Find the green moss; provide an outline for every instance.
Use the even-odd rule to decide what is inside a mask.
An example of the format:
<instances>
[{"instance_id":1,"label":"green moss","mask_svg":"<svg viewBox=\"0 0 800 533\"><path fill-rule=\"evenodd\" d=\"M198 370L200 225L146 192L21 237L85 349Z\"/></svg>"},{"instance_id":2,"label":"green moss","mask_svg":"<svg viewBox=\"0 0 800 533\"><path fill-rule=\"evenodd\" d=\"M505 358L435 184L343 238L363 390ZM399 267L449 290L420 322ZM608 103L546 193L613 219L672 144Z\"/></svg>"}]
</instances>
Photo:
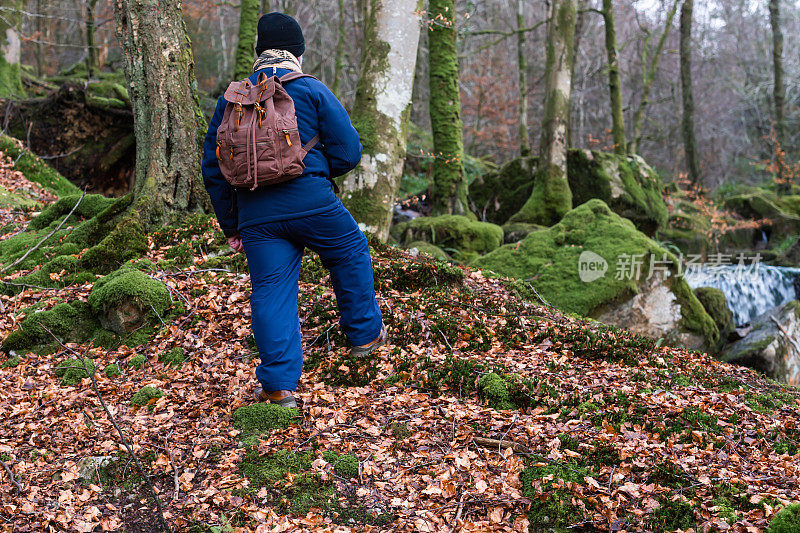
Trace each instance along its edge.
<instances>
[{"instance_id":1,"label":"green moss","mask_svg":"<svg viewBox=\"0 0 800 533\"><path fill-rule=\"evenodd\" d=\"M23 147L21 142L5 134L0 134L0 151L10 158L15 161L15 169L20 171L30 181L37 183L61 196L80 193L79 189L56 171L28 150Z\"/></svg>"},{"instance_id":2,"label":"green moss","mask_svg":"<svg viewBox=\"0 0 800 533\"><path fill-rule=\"evenodd\" d=\"M674 275L678 270L678 259L636 229L631 222L612 212L608 206L600 200L591 200L566 214L561 222L548 229L534 232L518 243L506 245L472 262L473 266L503 275L527 280L548 303L562 310L589 317L601 314L609 305L626 300L639 292L641 283L646 282L650 260L661 261L666 257L666 265ZM668 278L669 286L681 307L682 315L681 326L704 337L712 346L716 346L719 336L713 321L693 294L683 278L672 275ZM592 281L582 282L579 270L579 263L584 252L596 254L606 262L606 273ZM634 258L639 258L642 266L637 279L634 269L614 272L619 265L632 267Z\"/></svg>"},{"instance_id":3,"label":"green moss","mask_svg":"<svg viewBox=\"0 0 800 533\"><path fill-rule=\"evenodd\" d=\"M145 363L146 359L144 355L139 354L130 358L127 362L127 366L137 370L141 369Z\"/></svg>"},{"instance_id":4,"label":"green moss","mask_svg":"<svg viewBox=\"0 0 800 533\"><path fill-rule=\"evenodd\" d=\"M508 387L505 380L498 374L491 372L478 379L477 386L480 396L487 400L487 401L492 408L500 410L511 410L517 407L510 399Z\"/></svg>"},{"instance_id":5,"label":"green moss","mask_svg":"<svg viewBox=\"0 0 800 533\"><path fill-rule=\"evenodd\" d=\"M94 362L89 358L82 359L68 359L61 362L55 369L55 375L61 378L61 384L65 386L73 386L79 384L83 378L88 378L95 370Z\"/></svg>"},{"instance_id":6,"label":"green moss","mask_svg":"<svg viewBox=\"0 0 800 533\"><path fill-rule=\"evenodd\" d=\"M586 469L571 461L570 463L553 463L546 466L529 466L520 473L519 478L523 495L531 500L531 506L527 515L531 525L531 531L552 531L563 533L571 530L570 526L581 521L583 517L583 513L579 507L573 503L573 495L563 490L555 488L561 480L569 482L584 483L584 477L591 475ZM534 482L538 482L541 486L543 493L539 493L534 486Z\"/></svg>"},{"instance_id":7,"label":"green moss","mask_svg":"<svg viewBox=\"0 0 800 533\"><path fill-rule=\"evenodd\" d=\"M506 244L519 242L531 233L547 228L543 226L535 224L519 223L510 223L502 226L504 234L504 241Z\"/></svg>"},{"instance_id":8,"label":"green moss","mask_svg":"<svg viewBox=\"0 0 800 533\"><path fill-rule=\"evenodd\" d=\"M95 313L101 316L101 320L109 320L103 318L109 311L129 305L136 306L142 314L149 315L156 314L161 317L171 304L170 293L164 284L142 272L126 266L96 281L88 298L88 302ZM108 324L113 329L119 329L120 325L116 324Z\"/></svg>"},{"instance_id":9,"label":"green moss","mask_svg":"<svg viewBox=\"0 0 800 533\"><path fill-rule=\"evenodd\" d=\"M176 367L180 367L186 358L183 348L178 346L179 347L175 347L168 352L164 353L159 356L159 361L167 365Z\"/></svg>"},{"instance_id":10,"label":"green moss","mask_svg":"<svg viewBox=\"0 0 800 533\"><path fill-rule=\"evenodd\" d=\"M337 475L343 478L349 479L358 478L359 476L359 462L357 457L351 454L339 455L327 453L329 454L325 457L325 460L332 464Z\"/></svg>"},{"instance_id":11,"label":"green moss","mask_svg":"<svg viewBox=\"0 0 800 533\"><path fill-rule=\"evenodd\" d=\"M409 250L416 248L418 252L426 254L436 259L443 261L448 261L450 258L448 254L444 252L441 248L426 241L414 241L407 244L405 248Z\"/></svg>"},{"instance_id":12,"label":"green moss","mask_svg":"<svg viewBox=\"0 0 800 533\"><path fill-rule=\"evenodd\" d=\"M13 356L15 357L10 357L5 360L0 364L0 368L13 368L18 366L21 362L21 358L17 356Z\"/></svg>"},{"instance_id":13,"label":"green moss","mask_svg":"<svg viewBox=\"0 0 800 533\"><path fill-rule=\"evenodd\" d=\"M400 224L393 228L392 233L398 240L406 245L416 241L424 241L435 245L446 251L451 249L460 252L475 252L481 254L494 250L503 243L503 229L493 224L473 221L466 217L455 215L444 215L435 217L422 217Z\"/></svg>"},{"instance_id":14,"label":"green moss","mask_svg":"<svg viewBox=\"0 0 800 533\"><path fill-rule=\"evenodd\" d=\"M113 198L107 198L98 194L86 194L81 201L81 193L77 193L63 196L44 210L35 218L29 223L29 228L35 230L40 230L46 228L55 221L61 221L74 207L73 216L77 220L85 220L95 217L110 206L116 203L117 199Z\"/></svg>"},{"instance_id":15,"label":"green moss","mask_svg":"<svg viewBox=\"0 0 800 533\"><path fill-rule=\"evenodd\" d=\"M572 195L567 178L562 168L552 165L545 168L538 168L534 175L534 183L531 195L516 214L510 218L508 222L517 223L529 223L549 226L558 222L572 207Z\"/></svg>"},{"instance_id":16,"label":"green moss","mask_svg":"<svg viewBox=\"0 0 800 533\"><path fill-rule=\"evenodd\" d=\"M464 272L459 268L438 260L429 260L424 257L414 261L406 261L388 266L374 265L373 274L376 288L380 293L393 289L403 292L415 291L435 287L452 287L462 285L464 278Z\"/></svg>"},{"instance_id":17,"label":"green moss","mask_svg":"<svg viewBox=\"0 0 800 533\"><path fill-rule=\"evenodd\" d=\"M129 403L134 406L140 406L151 405L151 400L155 400L164 396L164 391L155 387L149 386L144 386L132 396Z\"/></svg>"},{"instance_id":18,"label":"green moss","mask_svg":"<svg viewBox=\"0 0 800 533\"><path fill-rule=\"evenodd\" d=\"M288 427L297 417L300 412L296 409L285 408L276 404L264 403L254 403L256 404L247 405L240 407L233 413L233 424L236 428L244 431L261 433L281 428Z\"/></svg>"},{"instance_id":19,"label":"green moss","mask_svg":"<svg viewBox=\"0 0 800 533\"><path fill-rule=\"evenodd\" d=\"M653 511L652 518L648 521L649 527L653 528L657 531L666 531L687 530L696 526L692 505L688 502L679 499L671 500L664 498L659 499L660 506Z\"/></svg>"},{"instance_id":20,"label":"green moss","mask_svg":"<svg viewBox=\"0 0 800 533\"><path fill-rule=\"evenodd\" d=\"M115 377L121 375L121 371L117 363L113 363L108 365L103 369L103 373L108 377Z\"/></svg>"},{"instance_id":21,"label":"green moss","mask_svg":"<svg viewBox=\"0 0 800 533\"><path fill-rule=\"evenodd\" d=\"M101 273L111 272L127 261L141 256L147 251L148 247L144 230L135 215L129 213L124 215L117 225L97 244L85 252L81 259L85 268L94 272Z\"/></svg>"},{"instance_id":22,"label":"green moss","mask_svg":"<svg viewBox=\"0 0 800 533\"><path fill-rule=\"evenodd\" d=\"M8 335L1 346L4 351L30 349L40 345L49 345L57 343L57 339L63 342L81 342L90 337L98 325L85 302L77 301L58 304L51 309L29 313L20 325L20 329Z\"/></svg>"},{"instance_id":23,"label":"green moss","mask_svg":"<svg viewBox=\"0 0 800 533\"><path fill-rule=\"evenodd\" d=\"M786 506L778 513L771 520L767 529L767 533L796 533L800 532L800 503L795 503Z\"/></svg>"},{"instance_id":24,"label":"green moss","mask_svg":"<svg viewBox=\"0 0 800 533\"><path fill-rule=\"evenodd\" d=\"M726 339L728 335L735 329L735 325L732 312L728 307L726 298L724 294L721 290L710 287L700 287L694 290L694 294L703 306L706 311L715 323L720 333L721 339Z\"/></svg>"},{"instance_id":25,"label":"green moss","mask_svg":"<svg viewBox=\"0 0 800 533\"><path fill-rule=\"evenodd\" d=\"M533 174L538 162L538 157L524 157L510 160L494 172L490 172L477 178L470 185L469 194L478 216L482 220L501 225L505 224L511 216L521 208L526 199L530 197L533 186Z\"/></svg>"}]
</instances>

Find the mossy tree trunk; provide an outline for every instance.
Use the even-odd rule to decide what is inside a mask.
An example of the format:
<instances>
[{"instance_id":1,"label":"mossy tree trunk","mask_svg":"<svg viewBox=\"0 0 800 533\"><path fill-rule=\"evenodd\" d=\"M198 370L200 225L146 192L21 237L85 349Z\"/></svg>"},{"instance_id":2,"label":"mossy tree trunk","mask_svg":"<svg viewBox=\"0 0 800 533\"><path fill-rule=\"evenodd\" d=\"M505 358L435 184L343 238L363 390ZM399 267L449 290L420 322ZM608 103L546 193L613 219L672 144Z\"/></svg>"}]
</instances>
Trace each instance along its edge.
<instances>
[{"instance_id":1,"label":"mossy tree trunk","mask_svg":"<svg viewBox=\"0 0 800 533\"><path fill-rule=\"evenodd\" d=\"M431 30L429 34L429 80L430 92L429 109L432 129L434 150L434 181L432 195L434 215L449 214L468 215L467 185L463 168L463 134L460 103L457 43L455 0L430 0L428 13L431 23Z\"/></svg>"},{"instance_id":2,"label":"mossy tree trunk","mask_svg":"<svg viewBox=\"0 0 800 533\"><path fill-rule=\"evenodd\" d=\"M252 74L252 70L254 59L255 44L257 35L257 27L260 7L259 0L241 0L240 15L234 72L234 80L241 80Z\"/></svg>"},{"instance_id":3,"label":"mossy tree trunk","mask_svg":"<svg viewBox=\"0 0 800 533\"><path fill-rule=\"evenodd\" d=\"M86 62L87 66L87 74L88 80L92 78L99 67L98 53L96 45L96 39L95 9L98 0L88 0L86 8L86 32L87 58Z\"/></svg>"},{"instance_id":4,"label":"mossy tree trunk","mask_svg":"<svg viewBox=\"0 0 800 533\"><path fill-rule=\"evenodd\" d=\"M694 184L700 184L701 182L694 122L694 112L693 89L691 70L691 37L693 13L693 0L684 0L680 18L680 73L683 110L682 123L682 129L685 152L686 165L690 181Z\"/></svg>"},{"instance_id":5,"label":"mossy tree trunk","mask_svg":"<svg viewBox=\"0 0 800 533\"><path fill-rule=\"evenodd\" d=\"M545 81L545 99L540 146L540 161L534 176L534 186L530 197L517 214L511 217L511 222L524 222L551 225L559 221L572 207L572 197L567 178L567 159L568 141L567 130L569 122L571 88L574 57L574 37L576 17L575 0L552 0L550 18L548 27Z\"/></svg>"},{"instance_id":6,"label":"mossy tree trunk","mask_svg":"<svg viewBox=\"0 0 800 533\"><path fill-rule=\"evenodd\" d=\"M776 138L779 144L784 145L785 141L785 110L784 112L785 98L784 71L783 66L783 35L781 25L781 21L780 0L770 0L769 5L770 21L772 32L772 36L773 74L774 78L773 95L775 115L775 126Z\"/></svg>"},{"instance_id":7,"label":"mossy tree trunk","mask_svg":"<svg viewBox=\"0 0 800 533\"><path fill-rule=\"evenodd\" d=\"M527 63L525 51L526 38L524 12L524 0L517 0L517 33L516 31L517 41L518 81L519 96L518 101L519 123L519 141L520 153L523 158L531 155L531 149L528 128L528 102Z\"/></svg>"},{"instance_id":8,"label":"mossy tree trunk","mask_svg":"<svg viewBox=\"0 0 800 533\"><path fill-rule=\"evenodd\" d=\"M338 0L338 30L336 50L335 53L333 83L331 87L332 92L338 97L342 97L339 92L341 80L344 74L345 62L345 43L347 36L345 22L345 0Z\"/></svg>"},{"instance_id":9,"label":"mossy tree trunk","mask_svg":"<svg viewBox=\"0 0 800 533\"><path fill-rule=\"evenodd\" d=\"M269 0L261 0L261 6L260 12L263 14L270 12L271 12L271 1Z\"/></svg>"},{"instance_id":10,"label":"mossy tree trunk","mask_svg":"<svg viewBox=\"0 0 800 533\"><path fill-rule=\"evenodd\" d=\"M609 90L612 120L612 135L614 143L614 153L621 154L626 154L626 138L619 67L614 10L612 0L603 0L603 13L605 32L605 44L607 53Z\"/></svg>"},{"instance_id":11,"label":"mossy tree trunk","mask_svg":"<svg viewBox=\"0 0 800 533\"><path fill-rule=\"evenodd\" d=\"M361 75L358 83L352 120L360 135L364 149L360 165L347 175L342 184L342 200L363 230L374 234L384 241L388 237L394 205L401 180L406 148L406 128L409 112L420 31L419 0L369 0L366 5L365 30L366 38L362 56Z\"/></svg>"},{"instance_id":12,"label":"mossy tree trunk","mask_svg":"<svg viewBox=\"0 0 800 533\"><path fill-rule=\"evenodd\" d=\"M146 230L171 221L179 213L190 211L207 211L210 204L202 182L200 168L200 148L206 125L196 93L197 87L192 53L183 18L180 0L115 0L114 9L117 36L125 55L125 68L130 88L130 97L133 107L137 151L133 206Z\"/></svg>"},{"instance_id":13,"label":"mossy tree trunk","mask_svg":"<svg viewBox=\"0 0 800 533\"><path fill-rule=\"evenodd\" d=\"M0 97L4 98L24 96L24 89L22 84L20 64L21 54L21 42L19 30L23 5L22 0L3 0L2 5L8 8L0 19Z\"/></svg>"},{"instance_id":14,"label":"mossy tree trunk","mask_svg":"<svg viewBox=\"0 0 800 533\"><path fill-rule=\"evenodd\" d=\"M633 132L631 140L628 146L628 153L633 154L638 152L640 146L642 135L642 128L644 116L646 109L649 104L649 99L650 91L659 67L659 63L680 2L680 0L675 0L672 7L668 13L664 29L661 35L648 65L647 60L648 46L650 38L649 31L646 37L643 47L641 60L642 66L642 90L640 96L639 104L634 113L633 124Z\"/></svg>"}]
</instances>

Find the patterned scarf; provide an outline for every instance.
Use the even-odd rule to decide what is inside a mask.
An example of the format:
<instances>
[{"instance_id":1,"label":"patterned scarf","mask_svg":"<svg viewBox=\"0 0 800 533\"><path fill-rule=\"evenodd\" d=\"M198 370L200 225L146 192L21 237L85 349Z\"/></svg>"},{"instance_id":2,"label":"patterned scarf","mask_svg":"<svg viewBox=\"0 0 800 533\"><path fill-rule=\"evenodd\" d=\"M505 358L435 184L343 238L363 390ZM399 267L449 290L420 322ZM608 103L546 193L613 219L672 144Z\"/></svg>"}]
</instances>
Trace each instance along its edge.
<instances>
[{"instance_id":1,"label":"patterned scarf","mask_svg":"<svg viewBox=\"0 0 800 533\"><path fill-rule=\"evenodd\" d=\"M287 51L278 49L267 49L255 60L253 67L253 72L268 68L279 68L286 69L297 72L302 72L299 60L291 53Z\"/></svg>"}]
</instances>

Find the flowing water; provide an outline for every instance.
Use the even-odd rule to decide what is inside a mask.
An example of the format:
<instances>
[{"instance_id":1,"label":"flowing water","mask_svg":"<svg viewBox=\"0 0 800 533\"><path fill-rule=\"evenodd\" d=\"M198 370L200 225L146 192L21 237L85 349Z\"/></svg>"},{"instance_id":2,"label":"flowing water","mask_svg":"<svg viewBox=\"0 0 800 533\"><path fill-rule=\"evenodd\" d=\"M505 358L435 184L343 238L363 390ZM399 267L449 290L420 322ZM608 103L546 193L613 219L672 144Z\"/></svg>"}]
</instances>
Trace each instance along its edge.
<instances>
[{"instance_id":1,"label":"flowing water","mask_svg":"<svg viewBox=\"0 0 800 533\"><path fill-rule=\"evenodd\" d=\"M733 313L736 324L740 326L750 322L758 316L789 301L800 298L800 268L780 267L758 264L744 268L734 265L705 266L686 270L686 279L691 288L706 287L718 288L725 294L729 307Z\"/></svg>"}]
</instances>

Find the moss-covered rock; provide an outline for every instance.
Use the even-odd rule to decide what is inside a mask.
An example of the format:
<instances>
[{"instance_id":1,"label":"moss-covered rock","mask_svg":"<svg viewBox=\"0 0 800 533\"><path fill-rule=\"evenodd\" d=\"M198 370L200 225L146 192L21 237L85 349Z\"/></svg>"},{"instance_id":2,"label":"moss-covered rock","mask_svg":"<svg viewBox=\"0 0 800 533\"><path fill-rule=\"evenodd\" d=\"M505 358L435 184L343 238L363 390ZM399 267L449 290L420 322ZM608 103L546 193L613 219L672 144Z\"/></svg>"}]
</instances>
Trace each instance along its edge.
<instances>
[{"instance_id":1,"label":"moss-covered rock","mask_svg":"<svg viewBox=\"0 0 800 533\"><path fill-rule=\"evenodd\" d=\"M23 173L29 181L37 183L61 196L80 193L79 189L46 163L23 146L22 142L5 134L0 134L0 151L15 161L15 169Z\"/></svg>"},{"instance_id":2,"label":"moss-covered rock","mask_svg":"<svg viewBox=\"0 0 800 533\"><path fill-rule=\"evenodd\" d=\"M155 314L154 320L163 315L171 303L169 290L163 283L138 270L126 266L108 275L101 278L95 283L89 296L88 301L103 326L117 333L129 332L143 324L146 317Z\"/></svg>"},{"instance_id":3,"label":"moss-covered rock","mask_svg":"<svg viewBox=\"0 0 800 533\"><path fill-rule=\"evenodd\" d=\"M130 404L134 406L143 406L150 405L152 400L157 400L165 395L164 391L156 387L148 386L144 386L131 397Z\"/></svg>"},{"instance_id":4,"label":"moss-covered rock","mask_svg":"<svg viewBox=\"0 0 800 533\"><path fill-rule=\"evenodd\" d=\"M113 363L108 365L103 369L103 373L108 377L116 377L121 375L121 369L117 363Z\"/></svg>"},{"instance_id":5,"label":"moss-covered rock","mask_svg":"<svg viewBox=\"0 0 800 533\"><path fill-rule=\"evenodd\" d=\"M793 235L800 232L800 214L795 211L795 200L791 195L788 203L784 203L783 199L775 192L764 188L754 187L741 188L735 193L724 198L724 207L744 218L753 220L766 219L771 221L770 225L773 236Z\"/></svg>"},{"instance_id":6,"label":"moss-covered rock","mask_svg":"<svg viewBox=\"0 0 800 533\"><path fill-rule=\"evenodd\" d=\"M503 243L503 229L494 224L474 221L464 216L452 215L444 215L435 217L421 217L395 226L392 230L392 235L404 245L417 241L425 241L440 247L446 251L453 250L463 253L474 253L483 254L495 249Z\"/></svg>"},{"instance_id":7,"label":"moss-covered rock","mask_svg":"<svg viewBox=\"0 0 800 533\"><path fill-rule=\"evenodd\" d=\"M474 261L472 265L506 276L529 280L547 302L563 310L591 317L601 317L613 324L656 337L672 335L674 343L704 344L709 347L716 346L719 338L717 328L682 277L677 277L678 263L676 258L634 227L633 223L615 214L602 200L592 200L567 213L561 222L548 229L532 233L518 243L506 245ZM654 267L653 276L649 276L651 260ZM683 334L693 334L699 338L690 339Z\"/></svg>"},{"instance_id":8,"label":"moss-covered rock","mask_svg":"<svg viewBox=\"0 0 800 533\"><path fill-rule=\"evenodd\" d=\"M572 195L572 206L576 207L591 199L597 198L606 202L613 211L632 220L639 230L651 236L658 228L666 227L668 212L663 197L663 186L657 173L639 156L622 156L607 152L572 149L568 153L567 167L569 184ZM507 223L512 215L518 212L529 198L533 190L538 157L515 158L506 163L496 172L491 172L475 180L470 186L470 196L478 217L500 225Z\"/></svg>"},{"instance_id":9,"label":"moss-covered rock","mask_svg":"<svg viewBox=\"0 0 800 533\"><path fill-rule=\"evenodd\" d=\"M519 242L532 232L547 229L545 226L535 224L519 223L509 223L502 226L504 234L504 241L506 244Z\"/></svg>"},{"instance_id":10,"label":"moss-covered rock","mask_svg":"<svg viewBox=\"0 0 800 533\"><path fill-rule=\"evenodd\" d=\"M726 339L731 332L735 329L735 325L733 315L727 304L727 300L724 294L720 289L709 287L700 287L693 290L695 295L716 324L719 331L721 339Z\"/></svg>"},{"instance_id":11,"label":"moss-covered rock","mask_svg":"<svg viewBox=\"0 0 800 533\"><path fill-rule=\"evenodd\" d=\"M663 186L657 173L639 156L622 156L607 152L583 150L570 150L568 161L568 176L573 198L573 205L578 206L593 198L601 199L616 213L631 220L639 230L650 236L654 235L655 231L667 224L668 212L663 197Z\"/></svg>"},{"instance_id":12,"label":"moss-covered rock","mask_svg":"<svg viewBox=\"0 0 800 533\"><path fill-rule=\"evenodd\" d=\"M71 210L76 219L89 219L95 217L117 201L115 198L107 198L101 195L95 194L86 194L81 200L81 194L77 193L63 196L44 210L35 218L29 224L29 229L38 230L46 228L56 220L61 221Z\"/></svg>"},{"instance_id":13,"label":"moss-covered rock","mask_svg":"<svg viewBox=\"0 0 800 533\"><path fill-rule=\"evenodd\" d=\"M127 362L127 366L134 369L138 370L142 368L146 360L145 355L137 354L129 359Z\"/></svg>"},{"instance_id":14,"label":"moss-covered rock","mask_svg":"<svg viewBox=\"0 0 800 533\"><path fill-rule=\"evenodd\" d=\"M18 329L8 335L2 343L2 350L6 352L32 349L38 346L55 344L59 341L64 342L81 342L91 337L97 327L97 323L93 316L89 307L85 302L79 301L58 304L51 309L28 313Z\"/></svg>"},{"instance_id":15,"label":"moss-covered rock","mask_svg":"<svg viewBox=\"0 0 800 533\"><path fill-rule=\"evenodd\" d=\"M182 347L175 347L168 352L164 353L159 356L159 361L167 365L177 367L181 366L186 359L184 351Z\"/></svg>"},{"instance_id":16,"label":"moss-covered rock","mask_svg":"<svg viewBox=\"0 0 800 533\"><path fill-rule=\"evenodd\" d=\"M800 356L790 340L800 338L800 301L793 300L752 320L750 333L744 338L733 343L722 352L722 360L755 369L778 381L795 385L800 384ZM776 324L775 319L780 325Z\"/></svg>"},{"instance_id":17,"label":"moss-covered rock","mask_svg":"<svg viewBox=\"0 0 800 533\"><path fill-rule=\"evenodd\" d=\"M800 503L795 503L785 506L780 512L776 514L770 522L766 533L800 533Z\"/></svg>"},{"instance_id":18,"label":"moss-covered rock","mask_svg":"<svg viewBox=\"0 0 800 533\"><path fill-rule=\"evenodd\" d=\"M409 243L405 248L410 251L416 249L419 253L423 253L440 260L447 261L450 259L449 255L437 246L425 241L416 241Z\"/></svg>"},{"instance_id":19,"label":"moss-covered rock","mask_svg":"<svg viewBox=\"0 0 800 533\"><path fill-rule=\"evenodd\" d=\"M526 199L530 197L533 186L533 174L538 161L538 157L521 157L510 160L497 170L478 177L470 184L469 195L473 206L479 219L500 225L504 224L511 216L519 210Z\"/></svg>"}]
</instances>

